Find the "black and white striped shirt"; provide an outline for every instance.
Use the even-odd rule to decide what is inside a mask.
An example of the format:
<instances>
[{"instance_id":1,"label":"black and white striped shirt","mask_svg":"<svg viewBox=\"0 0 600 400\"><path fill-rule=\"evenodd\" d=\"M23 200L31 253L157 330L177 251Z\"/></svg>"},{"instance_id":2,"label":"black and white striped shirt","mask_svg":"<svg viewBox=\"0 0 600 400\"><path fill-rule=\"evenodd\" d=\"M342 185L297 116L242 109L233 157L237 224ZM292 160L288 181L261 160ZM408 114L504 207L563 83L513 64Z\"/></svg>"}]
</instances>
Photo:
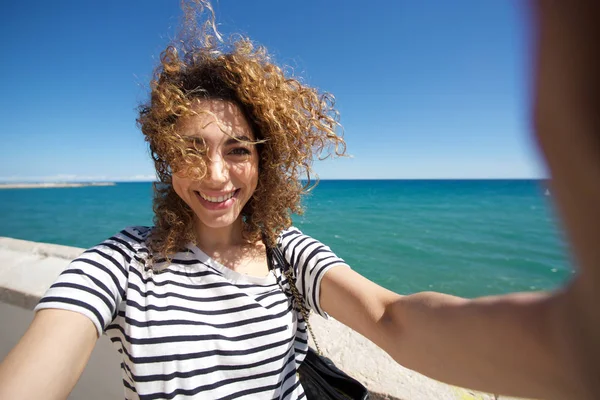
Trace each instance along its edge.
<instances>
[{"instance_id":1,"label":"black and white striped shirt","mask_svg":"<svg viewBox=\"0 0 600 400\"><path fill-rule=\"evenodd\" d=\"M35 309L56 308L79 312L90 318L100 334L106 333L122 357L121 366L126 399L181 399L194 397L208 399L257 398L272 399L295 399L305 397L297 378L296 371L308 349L306 325L300 313L292 311L291 293L287 280L277 265L265 278L240 274L218 263L192 244L174 256L169 265L158 272L144 265L149 253L145 240L151 228L133 226L85 252L65 269L40 301ZM329 268L345 263L327 247L293 227L279 234L278 244L288 262L294 267L299 291L303 294L307 308L326 317L319 304L320 280Z\"/></svg>"}]
</instances>

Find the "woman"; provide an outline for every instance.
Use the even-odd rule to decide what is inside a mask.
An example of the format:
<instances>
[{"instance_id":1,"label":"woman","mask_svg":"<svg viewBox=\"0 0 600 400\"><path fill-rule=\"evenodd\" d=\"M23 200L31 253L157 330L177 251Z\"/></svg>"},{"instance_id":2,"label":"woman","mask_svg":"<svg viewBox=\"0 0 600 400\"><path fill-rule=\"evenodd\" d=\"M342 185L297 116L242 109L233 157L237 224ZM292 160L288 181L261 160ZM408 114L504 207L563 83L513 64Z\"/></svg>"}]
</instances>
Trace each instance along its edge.
<instances>
[{"instance_id":1,"label":"woman","mask_svg":"<svg viewBox=\"0 0 600 400\"><path fill-rule=\"evenodd\" d=\"M215 38L204 33L202 46L191 46L192 40L184 41L183 49L167 48L152 87L151 101L141 109L139 122L152 151L160 184L155 188L155 228L129 228L84 253L68 267L38 305L36 317L26 334L0 367L0 398L65 398L78 379L100 334L107 333L123 357L123 379L127 398L200 397L301 398L303 391L294 374L306 351L306 322L293 311L288 296L290 282L281 275L281 266L269 263L268 249L277 246L295 270L306 305L321 315L330 315L375 342L401 364L443 381L483 390L530 397L593 399L596 393L592 369L594 319L575 317L595 294L576 283L560 292L519 294L469 300L432 292L400 297L360 276L325 246L290 226L290 212L300 212L301 173L309 170L313 154L329 147L338 155L344 152L344 141L335 134L337 116L329 97L284 76L269 60L263 48L255 49L241 38L229 52L220 52ZM561 14L540 6L544 32L553 32ZM582 259L582 274L593 277L589 258ZM588 355L573 343L576 337L584 341ZM567 192L560 185L566 178L558 173L558 194ZM568 322L575 322L585 333L572 331ZM592 254L585 247L580 254Z\"/></svg>"}]
</instances>

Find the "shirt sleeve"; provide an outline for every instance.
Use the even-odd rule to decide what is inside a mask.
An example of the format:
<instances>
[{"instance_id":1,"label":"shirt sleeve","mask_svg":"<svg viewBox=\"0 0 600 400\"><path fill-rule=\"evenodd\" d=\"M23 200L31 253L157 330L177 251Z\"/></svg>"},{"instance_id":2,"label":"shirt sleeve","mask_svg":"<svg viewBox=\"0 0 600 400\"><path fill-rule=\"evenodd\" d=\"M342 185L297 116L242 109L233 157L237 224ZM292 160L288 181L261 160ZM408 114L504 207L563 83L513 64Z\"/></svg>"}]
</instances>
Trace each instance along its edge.
<instances>
[{"instance_id":1,"label":"shirt sleeve","mask_svg":"<svg viewBox=\"0 0 600 400\"><path fill-rule=\"evenodd\" d=\"M348 267L344 260L335 255L331 249L327 246L309 236L305 235L296 228L292 227L284 232L280 236L280 240L278 244L286 260L294 269L297 289L304 298L305 305L308 309L312 309L326 319L329 316L320 308L320 286L321 280L327 271L332 267L342 265Z\"/></svg>"},{"instance_id":2,"label":"shirt sleeve","mask_svg":"<svg viewBox=\"0 0 600 400\"><path fill-rule=\"evenodd\" d=\"M127 285L129 267L133 258L139 258L138 251L143 240L140 236L141 230L134 228L128 228L99 244L87 250L77 258L72 261L47 291L34 310L49 309L60 309L78 312L86 316L94 323L99 337L103 334L108 325L115 319L120 303L125 300L125 292Z\"/></svg>"}]
</instances>

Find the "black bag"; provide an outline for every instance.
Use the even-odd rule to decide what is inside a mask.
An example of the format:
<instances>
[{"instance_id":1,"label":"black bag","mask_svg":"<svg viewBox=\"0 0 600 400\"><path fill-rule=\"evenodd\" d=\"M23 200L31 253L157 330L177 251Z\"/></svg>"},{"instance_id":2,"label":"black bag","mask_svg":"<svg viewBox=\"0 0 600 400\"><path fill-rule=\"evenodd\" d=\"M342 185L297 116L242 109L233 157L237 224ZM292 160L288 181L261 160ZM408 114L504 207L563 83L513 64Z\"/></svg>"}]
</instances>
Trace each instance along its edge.
<instances>
[{"instance_id":1,"label":"black bag","mask_svg":"<svg viewBox=\"0 0 600 400\"><path fill-rule=\"evenodd\" d=\"M306 395L308 399L323 399L352 400L356 399L363 400L369 400L369 392L360 382L345 373L336 367L332 361L316 352L316 351L309 347L306 357L298 370L299 379L304 389Z\"/></svg>"},{"instance_id":2,"label":"black bag","mask_svg":"<svg viewBox=\"0 0 600 400\"><path fill-rule=\"evenodd\" d=\"M303 304L302 295L298 292L292 270L278 247L275 246L270 252L276 259L290 283L290 287L295 301L306 322L307 327L317 348L316 350L309 347L305 358L298 370L299 379L308 400L316 399L347 400L369 400L369 393L365 386L336 367L334 363L329 359L322 355L311 327L308 320L308 314Z\"/></svg>"}]
</instances>

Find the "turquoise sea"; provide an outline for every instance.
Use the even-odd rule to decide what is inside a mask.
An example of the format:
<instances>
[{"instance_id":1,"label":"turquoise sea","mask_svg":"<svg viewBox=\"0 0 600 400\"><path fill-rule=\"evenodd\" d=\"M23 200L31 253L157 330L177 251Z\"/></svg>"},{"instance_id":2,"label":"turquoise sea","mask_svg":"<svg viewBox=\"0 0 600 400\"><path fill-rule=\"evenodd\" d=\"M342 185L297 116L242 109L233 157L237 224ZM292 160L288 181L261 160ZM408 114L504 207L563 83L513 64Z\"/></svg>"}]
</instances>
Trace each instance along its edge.
<instances>
[{"instance_id":1,"label":"turquoise sea","mask_svg":"<svg viewBox=\"0 0 600 400\"><path fill-rule=\"evenodd\" d=\"M356 270L372 280L399 293L433 290L468 297L517 291L554 288L572 275L572 267L552 209L551 197L546 195L543 182L526 180L359 180L323 180L305 200L306 214L293 219L301 230L328 245ZM128 225L152 225L151 183L119 183L115 186L47 189L0 189L0 236L89 248Z\"/></svg>"}]
</instances>

